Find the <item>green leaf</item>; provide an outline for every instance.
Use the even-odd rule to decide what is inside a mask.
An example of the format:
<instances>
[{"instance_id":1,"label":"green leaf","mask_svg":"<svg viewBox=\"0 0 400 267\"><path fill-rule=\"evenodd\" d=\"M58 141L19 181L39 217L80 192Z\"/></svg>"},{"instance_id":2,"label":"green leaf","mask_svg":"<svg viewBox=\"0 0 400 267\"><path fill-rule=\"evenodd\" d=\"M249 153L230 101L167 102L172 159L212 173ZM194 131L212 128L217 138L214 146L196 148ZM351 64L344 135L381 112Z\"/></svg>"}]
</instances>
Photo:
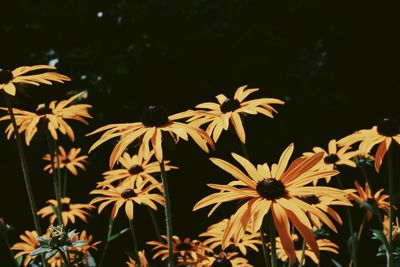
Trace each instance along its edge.
<instances>
[{"instance_id":1,"label":"green leaf","mask_svg":"<svg viewBox=\"0 0 400 267\"><path fill-rule=\"evenodd\" d=\"M374 239L378 239L382 244L384 248L384 252L385 250L386 252L390 250L389 247L389 245L385 235L382 230L376 229L371 229L372 233L373 233L373 237Z\"/></svg>"},{"instance_id":2,"label":"green leaf","mask_svg":"<svg viewBox=\"0 0 400 267\"><path fill-rule=\"evenodd\" d=\"M58 251L57 250L53 250L51 251L47 253L46 252L45 259L47 260L51 258L55 255L56 255Z\"/></svg>"},{"instance_id":3,"label":"green leaf","mask_svg":"<svg viewBox=\"0 0 400 267\"><path fill-rule=\"evenodd\" d=\"M47 238L40 236L38 237L38 241L39 241L41 245L49 245L49 240Z\"/></svg>"},{"instance_id":4,"label":"green leaf","mask_svg":"<svg viewBox=\"0 0 400 267\"><path fill-rule=\"evenodd\" d=\"M20 256L16 258L15 261L17 266L20 266L22 264L24 257L22 256Z\"/></svg>"},{"instance_id":5,"label":"green leaf","mask_svg":"<svg viewBox=\"0 0 400 267\"><path fill-rule=\"evenodd\" d=\"M340 263L333 259L331 259L332 263L336 266L334 267L343 267Z\"/></svg>"},{"instance_id":6,"label":"green leaf","mask_svg":"<svg viewBox=\"0 0 400 267\"><path fill-rule=\"evenodd\" d=\"M87 263L87 267L96 267L96 263L93 257L90 253L90 252L87 253L88 259L87 257L88 262Z\"/></svg>"},{"instance_id":7,"label":"green leaf","mask_svg":"<svg viewBox=\"0 0 400 267\"><path fill-rule=\"evenodd\" d=\"M76 247L78 247L87 246L87 245L86 241L79 240L74 242L71 244L71 246Z\"/></svg>"},{"instance_id":8,"label":"green leaf","mask_svg":"<svg viewBox=\"0 0 400 267\"><path fill-rule=\"evenodd\" d=\"M355 248L357 251L357 245L358 247L357 240L357 236L356 238L357 233L353 233L348 239L347 242L347 246L349 254L352 255L353 245L353 240L355 240Z\"/></svg>"},{"instance_id":9,"label":"green leaf","mask_svg":"<svg viewBox=\"0 0 400 267\"><path fill-rule=\"evenodd\" d=\"M42 246L38 248L33 251L32 251L30 255L33 256L43 253L47 252L49 249L49 248L45 246Z\"/></svg>"},{"instance_id":10,"label":"green leaf","mask_svg":"<svg viewBox=\"0 0 400 267\"><path fill-rule=\"evenodd\" d=\"M114 240L119 237L125 233L129 231L129 228L126 228L117 233L111 236L110 237L108 240L108 242L110 242Z\"/></svg>"}]
</instances>

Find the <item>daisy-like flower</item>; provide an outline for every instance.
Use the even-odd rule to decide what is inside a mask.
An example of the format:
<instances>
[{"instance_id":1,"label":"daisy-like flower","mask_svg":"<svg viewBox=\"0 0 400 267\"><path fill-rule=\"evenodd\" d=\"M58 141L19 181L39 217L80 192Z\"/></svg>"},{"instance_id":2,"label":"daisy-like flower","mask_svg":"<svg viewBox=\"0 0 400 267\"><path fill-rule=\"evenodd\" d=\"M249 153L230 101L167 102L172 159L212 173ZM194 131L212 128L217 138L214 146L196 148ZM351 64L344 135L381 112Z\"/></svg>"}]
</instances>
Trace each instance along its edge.
<instances>
[{"instance_id":1,"label":"daisy-like flower","mask_svg":"<svg viewBox=\"0 0 400 267\"><path fill-rule=\"evenodd\" d=\"M338 151L336 139L332 139L328 144L328 149L327 151L320 147L314 147L312 152L306 152L302 154L308 158L316 153L324 152L324 157L321 163L326 170L333 170L338 165L346 165L355 168L356 164L352 159L360 153L359 151L348 151L352 148L348 146L341 147ZM325 178L328 183L331 178L331 176Z\"/></svg>"},{"instance_id":2,"label":"daisy-like flower","mask_svg":"<svg viewBox=\"0 0 400 267\"><path fill-rule=\"evenodd\" d=\"M39 237L36 231L25 231L25 234L22 234L19 236L22 241L23 242L18 242L14 244L11 248L12 250L19 251L15 254L15 258L17 258L21 256L24 256L24 261L22 265L27 266L34 257L30 255L35 249L39 248L41 244L40 243L38 237Z\"/></svg>"},{"instance_id":3,"label":"daisy-like flower","mask_svg":"<svg viewBox=\"0 0 400 267\"><path fill-rule=\"evenodd\" d=\"M157 209L156 203L163 205L165 204L165 200L163 196L159 193L152 191L155 189L161 189L161 184L149 184L144 182L142 183L136 183L134 187L131 187L127 185L115 187L113 185L109 185L104 189L97 189L90 192L90 194L100 195L91 200L90 204L94 204L99 202L103 202L98 206L98 212L101 213L104 208L108 205L114 202L114 205L111 214L111 218L114 220L116 217L121 206L125 205L125 213L129 220L133 220L134 214L134 204L143 204L148 206L154 210L158 210Z\"/></svg>"},{"instance_id":4,"label":"daisy-like flower","mask_svg":"<svg viewBox=\"0 0 400 267\"><path fill-rule=\"evenodd\" d=\"M317 243L320 251L325 251L334 253L338 255L339 246L331 241L327 239L317 239ZM292 238L294 242L296 251L296 255L297 263L301 261L303 250L303 240L293 233ZM278 236L276 239L276 250L278 258L284 262L288 261L288 257L283 247L281 239ZM303 267L308 256L315 264L319 264L319 260L311 248L307 244L304 251L305 256L301 264Z\"/></svg>"},{"instance_id":5,"label":"daisy-like flower","mask_svg":"<svg viewBox=\"0 0 400 267\"><path fill-rule=\"evenodd\" d=\"M400 125L398 120L393 118L384 118L378 125L374 126L370 129L366 129L360 130L350 135L345 137L338 141L338 144L343 146L346 145L351 145L355 143L360 142L359 146L359 150L364 154L369 153L374 146L378 145L375 156L375 160L374 164L376 172L379 172L383 159L389 149L390 146L393 140L400 145Z\"/></svg>"},{"instance_id":6,"label":"daisy-like flower","mask_svg":"<svg viewBox=\"0 0 400 267\"><path fill-rule=\"evenodd\" d=\"M92 106L87 104L79 104L71 105L72 102L81 96L84 92L77 94L66 100L58 101L53 101L47 106L44 104L40 104L37 108L35 112L26 111L15 108L13 109L19 133L25 132L25 141L28 146L38 130L38 125L40 122L44 122L52 137L56 140L58 139L57 129L64 135L68 135L71 140L74 141L74 133L71 127L66 122L66 120L74 120L79 121L85 124L89 123L85 120L93 117L88 113L88 109ZM8 139L10 139L14 132L14 128L11 122L7 127L5 131ZM10 115L7 115L0 118L0 121L5 121L10 120ZM8 110L5 108L0 108L3 110Z\"/></svg>"},{"instance_id":7,"label":"daisy-like flower","mask_svg":"<svg viewBox=\"0 0 400 267\"><path fill-rule=\"evenodd\" d=\"M140 184L144 182L149 181L154 184L160 184L152 175L154 173L160 173L160 168L159 163L155 161L151 162L150 161L154 154L154 150L150 152L149 158L144 159L139 150L139 155L130 156L126 151L119 160L123 168L111 170L103 173L104 180L98 183L97 186L103 188L112 183L116 181L121 181L121 185L127 184L131 187L133 187L136 181ZM178 168L174 166L168 165L170 161L164 161L165 167L165 172L174 169Z\"/></svg>"},{"instance_id":8,"label":"daisy-like flower","mask_svg":"<svg viewBox=\"0 0 400 267\"><path fill-rule=\"evenodd\" d=\"M320 162L323 158L322 151L308 158L297 159L287 168L288 162L295 146L291 144L282 154L278 164L273 164L271 168L266 164L254 166L246 159L234 153L232 155L243 167L248 174L243 173L239 168L221 159L211 158L212 162L233 176L239 182L235 184L222 185L216 184L211 184L207 186L221 191L203 198L195 205L193 211L206 206L236 200L242 200L243 204L230 219L222 243L222 249L226 248L232 236L238 241L251 221L254 225L254 230L258 232L265 216L271 214L277 231L283 242L283 247L291 259L295 261L295 248L290 236L290 221L305 239L312 249L318 256L318 246L312 232L312 226L306 212L316 215L322 222L336 232L336 227L326 214L319 209L301 200L302 196L321 194L333 197L342 201L346 201L346 197L344 192L335 188L320 186L305 186L314 180L339 173L335 170L320 170Z\"/></svg>"},{"instance_id":9,"label":"daisy-like flower","mask_svg":"<svg viewBox=\"0 0 400 267\"><path fill-rule=\"evenodd\" d=\"M67 222L75 223L75 217L79 218L83 221L87 223L90 215L88 211L94 208L94 206L89 204L76 204L72 203L69 197L65 197L61 199L62 209L62 220L65 227L69 223ZM50 224L53 224L57 217L54 208L58 206L56 200L50 198L46 203L50 204L40 210L36 213L41 216L41 219L45 217L50 216Z\"/></svg>"},{"instance_id":10,"label":"daisy-like flower","mask_svg":"<svg viewBox=\"0 0 400 267\"><path fill-rule=\"evenodd\" d=\"M145 251L143 250L138 252L139 259L140 261L140 267L146 267L148 266L148 262L145 256ZM129 257L129 260L125 263L129 266L127 267L137 267L139 266L135 261L135 260Z\"/></svg>"},{"instance_id":11,"label":"daisy-like flower","mask_svg":"<svg viewBox=\"0 0 400 267\"><path fill-rule=\"evenodd\" d=\"M212 225L208 228L206 232L200 234L199 237L203 237L207 238L203 241L203 244L209 247L213 250L218 247L222 245L222 242L224 234L229 222L229 219L224 219L217 223ZM259 237L261 235L257 232L253 232L250 226L245 232L241 239L236 241L232 240L229 241L228 246L231 245L237 247L242 254L245 255L247 254L247 248L253 249L254 251L258 252L257 245L261 245L262 243Z\"/></svg>"},{"instance_id":12,"label":"daisy-like flower","mask_svg":"<svg viewBox=\"0 0 400 267\"><path fill-rule=\"evenodd\" d=\"M62 169L66 168L70 173L74 175L78 175L78 171L77 168L79 168L86 171L85 164L87 164L87 160L88 156L84 155L78 156L81 151L81 148L72 148L66 153L65 149L61 146L58 147L59 157L59 168ZM48 164L44 167L44 171L48 171L50 174L54 172L52 167L50 154L46 154L43 158L43 160L51 162L49 164ZM57 159L58 158L54 157L54 166L57 166Z\"/></svg>"},{"instance_id":13,"label":"daisy-like flower","mask_svg":"<svg viewBox=\"0 0 400 267\"><path fill-rule=\"evenodd\" d=\"M205 131L187 124L175 121L188 116L186 112L184 112L168 116L167 112L162 106L150 106L143 111L141 122L118 124L112 124L104 126L88 134L89 135L104 132L99 140L94 143L90 149L89 153L101 144L115 137L121 137L118 143L114 148L110 157L109 164L111 169L118 160L129 145L136 140L142 137L140 149L143 150L143 155L146 159L150 157L150 142L155 153L156 158L159 162L163 162L162 133L170 133L176 144L180 138L187 141L189 135L195 142L199 146L208 153L209 151L207 144L214 148L214 143Z\"/></svg>"},{"instance_id":14,"label":"daisy-like flower","mask_svg":"<svg viewBox=\"0 0 400 267\"><path fill-rule=\"evenodd\" d=\"M180 265L184 265L193 264L194 262L198 262L204 259L206 251L211 252L213 251L208 248L198 240L187 238L181 240L178 236L174 235L173 237L173 241L172 245L173 249L173 254L178 255L178 262L180 262ZM145 242L149 245L154 245L153 251L157 251L153 256L153 260L160 256L162 261L168 258L169 256L167 240L167 236L163 235L162 237L166 242L152 241Z\"/></svg>"},{"instance_id":15,"label":"daisy-like flower","mask_svg":"<svg viewBox=\"0 0 400 267\"><path fill-rule=\"evenodd\" d=\"M355 185L357 192L358 193L351 193L347 196L350 200L354 200L359 203L360 207L369 206L376 207L383 210L386 214L389 214L389 210L390 206L389 202L385 201L389 198L389 195L385 194L383 194L384 189L383 188L379 190L373 195L372 194L370 187L368 183L365 184L365 189L359 185L360 184L356 181L355 180ZM370 220L373 214L373 213L370 208L367 211L367 219Z\"/></svg>"},{"instance_id":16,"label":"daisy-like flower","mask_svg":"<svg viewBox=\"0 0 400 267\"><path fill-rule=\"evenodd\" d=\"M392 241L395 241L396 243L395 247L396 246L400 246L400 229L399 220L397 216L394 223L393 221L392 228ZM387 240L389 240L389 234L390 228L389 226L390 222L389 217L385 215L384 217L383 224L383 231L385 235Z\"/></svg>"},{"instance_id":17,"label":"daisy-like flower","mask_svg":"<svg viewBox=\"0 0 400 267\"><path fill-rule=\"evenodd\" d=\"M273 113L277 111L270 104L284 104L284 102L278 99L272 98L263 98L245 101L245 100L250 94L260 90L257 88L247 88L246 90L247 84L238 88L235 93L233 98L229 98L222 94L216 96L218 103L208 102L197 105L198 110L191 111L192 117L187 121L190 121L192 125L199 126L210 123L205 131L213 138L214 142L217 142L223 130L228 130L230 123L233 125L237 135L242 143L245 143L245 132L242 121L241 115L249 115L262 114L273 119Z\"/></svg>"},{"instance_id":18,"label":"daisy-like flower","mask_svg":"<svg viewBox=\"0 0 400 267\"><path fill-rule=\"evenodd\" d=\"M84 264L88 264L89 260L90 249L91 250L98 250L97 246L101 243L101 241L97 241L93 242L93 237L92 235L88 235L86 231L84 229L79 235L71 239L71 242L80 241L86 242L84 246L69 247L70 255L72 255L76 261L79 259L79 262Z\"/></svg>"},{"instance_id":19,"label":"daisy-like flower","mask_svg":"<svg viewBox=\"0 0 400 267\"><path fill-rule=\"evenodd\" d=\"M0 69L0 90L4 90L4 92L10 95L15 96L16 92L16 84L29 84L37 86L41 84L45 84L50 85L54 82L62 83L65 81L70 81L70 78L66 76L50 70L55 70L56 68L52 66L46 65L36 65L32 66L22 66L15 69L11 71L6 69ZM47 72L37 74L31 73L34 71L41 71L45 70Z\"/></svg>"},{"instance_id":20,"label":"daisy-like flower","mask_svg":"<svg viewBox=\"0 0 400 267\"><path fill-rule=\"evenodd\" d=\"M200 263L193 266L200 267L253 267L253 265L249 264L247 259L244 258L239 256L237 252L230 252L228 253L222 252L218 255L210 256L208 257Z\"/></svg>"}]
</instances>

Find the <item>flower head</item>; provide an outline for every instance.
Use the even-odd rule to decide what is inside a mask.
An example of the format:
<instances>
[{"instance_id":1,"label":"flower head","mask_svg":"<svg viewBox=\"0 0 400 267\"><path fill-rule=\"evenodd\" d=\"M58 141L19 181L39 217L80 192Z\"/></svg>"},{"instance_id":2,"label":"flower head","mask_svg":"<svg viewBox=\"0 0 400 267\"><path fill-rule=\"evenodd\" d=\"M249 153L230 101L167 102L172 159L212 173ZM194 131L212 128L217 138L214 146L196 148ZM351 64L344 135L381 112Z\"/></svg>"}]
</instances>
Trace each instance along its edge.
<instances>
[{"instance_id":1,"label":"flower head","mask_svg":"<svg viewBox=\"0 0 400 267\"><path fill-rule=\"evenodd\" d=\"M78 171L77 168L79 168L83 170L85 170L85 164L87 164L87 160L88 156L84 155L78 156L81 151L81 148L72 148L66 153L65 149L61 146L59 146L58 149L59 154L58 156L59 160L59 164L58 168L62 169L66 168L70 173L74 175L78 175ZM44 167L44 171L48 171L51 174L53 171L50 154L46 154L43 158L43 160L51 162L48 164ZM56 157L54 157L54 166L57 166L58 162Z\"/></svg>"},{"instance_id":2,"label":"flower head","mask_svg":"<svg viewBox=\"0 0 400 267\"><path fill-rule=\"evenodd\" d=\"M29 262L35 257L30 255L34 250L40 247L39 237L36 231L25 231L25 234L22 234L19 236L22 241L23 242L18 242L14 244L11 248L13 250L18 251L15 256L15 258L17 258L21 256L25 257L23 262L24 266L28 266Z\"/></svg>"},{"instance_id":3,"label":"flower head","mask_svg":"<svg viewBox=\"0 0 400 267\"><path fill-rule=\"evenodd\" d=\"M238 88L235 93L233 98L229 98L222 94L216 96L218 103L208 102L197 105L198 110L190 111L192 117L187 121L191 121L191 124L198 127L204 124L209 124L206 130L209 135L213 138L214 142L217 142L223 130L228 130L230 123L233 125L237 135L242 143L245 143L245 132L242 121L241 115L254 115L260 113L273 119L273 113L277 111L270 104L284 104L284 102L278 99L270 98L263 98L245 101L244 101L250 94L260 90L257 88L247 88L246 90L247 84Z\"/></svg>"},{"instance_id":4,"label":"flower head","mask_svg":"<svg viewBox=\"0 0 400 267\"><path fill-rule=\"evenodd\" d=\"M10 95L14 96L16 93L16 84L29 84L37 86L41 84L45 84L50 85L54 82L62 83L65 81L70 81L70 78L66 76L53 71L47 71L50 70L55 70L56 68L52 66L46 65L35 65L33 66L25 66L19 67L11 71L6 69L0 69L0 90L4 90L4 92ZM40 70L44 70L47 72L36 74L31 73L34 71L38 71Z\"/></svg>"}]
</instances>

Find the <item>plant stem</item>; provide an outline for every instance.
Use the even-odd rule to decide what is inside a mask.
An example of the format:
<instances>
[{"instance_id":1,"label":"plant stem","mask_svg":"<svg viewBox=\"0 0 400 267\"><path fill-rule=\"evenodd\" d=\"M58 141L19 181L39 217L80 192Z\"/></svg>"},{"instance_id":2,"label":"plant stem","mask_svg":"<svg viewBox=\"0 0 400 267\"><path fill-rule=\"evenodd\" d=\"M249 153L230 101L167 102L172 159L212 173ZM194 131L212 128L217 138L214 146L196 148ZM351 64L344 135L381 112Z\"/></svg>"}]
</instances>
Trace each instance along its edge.
<instances>
[{"instance_id":1,"label":"plant stem","mask_svg":"<svg viewBox=\"0 0 400 267\"><path fill-rule=\"evenodd\" d=\"M277 267L277 262L276 245L276 237L275 231L276 231L274 223L271 217L269 224L269 230L271 246L271 267Z\"/></svg>"},{"instance_id":2,"label":"plant stem","mask_svg":"<svg viewBox=\"0 0 400 267\"><path fill-rule=\"evenodd\" d=\"M303 265L305 254L306 242L304 238L303 237L302 245L302 249L300 261L298 266L300 267L304 266Z\"/></svg>"},{"instance_id":3,"label":"plant stem","mask_svg":"<svg viewBox=\"0 0 400 267\"><path fill-rule=\"evenodd\" d=\"M130 230L132 238L133 243L133 247L135 260L140 266L140 259L138 255L138 245L135 232L134 229L133 221L128 219L129 223Z\"/></svg>"},{"instance_id":4,"label":"plant stem","mask_svg":"<svg viewBox=\"0 0 400 267\"><path fill-rule=\"evenodd\" d=\"M389 248L389 258L388 267L392 267L394 263L393 256L392 238L393 224L394 219L393 216L393 205L392 207L393 201L393 193L394 195L393 188L393 148L392 150L389 146L388 152L388 156L387 160L388 164L388 181L389 201L389 234L388 238Z\"/></svg>"},{"instance_id":5,"label":"plant stem","mask_svg":"<svg viewBox=\"0 0 400 267\"><path fill-rule=\"evenodd\" d=\"M69 260L66 256L64 252L58 247L56 247L56 249L59 253L61 256L63 261L66 266L67 267L71 267L71 264Z\"/></svg>"},{"instance_id":6,"label":"plant stem","mask_svg":"<svg viewBox=\"0 0 400 267\"><path fill-rule=\"evenodd\" d=\"M36 231L40 236L42 233L38 217L37 214L37 208L32 188L31 181L29 176L27 162L23 146L21 137L18 130L15 117L10 99L8 94L3 92L5 100L13 127L14 131L12 132L15 134L19 155L20 162L22 167L22 170L26 188L28 195L30 205Z\"/></svg>"},{"instance_id":7,"label":"plant stem","mask_svg":"<svg viewBox=\"0 0 400 267\"><path fill-rule=\"evenodd\" d=\"M157 238L158 241L162 241L161 236L161 235L158 224L153 211L150 207L147 206L147 209L153 225Z\"/></svg>"},{"instance_id":8,"label":"plant stem","mask_svg":"<svg viewBox=\"0 0 400 267\"><path fill-rule=\"evenodd\" d=\"M367 171L365 167L365 163L362 163L359 165L361 170L366 183L368 183L368 184L370 188L372 193L374 192L373 187L369 180L369 177Z\"/></svg>"},{"instance_id":9,"label":"plant stem","mask_svg":"<svg viewBox=\"0 0 400 267\"><path fill-rule=\"evenodd\" d=\"M172 243L173 245L173 237L172 239L173 234L172 225L171 206L170 197L168 188L167 177L164 164L162 160L160 163L159 161L161 173L161 178L163 186L164 191L165 203L165 208L166 226L167 230L168 252L169 255L168 260L168 266L170 267L174 267L174 257Z\"/></svg>"},{"instance_id":10,"label":"plant stem","mask_svg":"<svg viewBox=\"0 0 400 267\"><path fill-rule=\"evenodd\" d=\"M266 267L270 267L271 265L271 260L269 254L269 252L266 246L267 240L266 241L265 224L265 217L264 219L260 229L260 235L262 243L262 248L263 256L265 264Z\"/></svg>"},{"instance_id":11,"label":"plant stem","mask_svg":"<svg viewBox=\"0 0 400 267\"><path fill-rule=\"evenodd\" d=\"M11 247L9 243L5 233L2 233L1 235L8 250L13 261L15 266L18 267L17 263L15 259L13 251L12 252Z\"/></svg>"},{"instance_id":12,"label":"plant stem","mask_svg":"<svg viewBox=\"0 0 400 267\"><path fill-rule=\"evenodd\" d=\"M64 170L63 185L62 189L62 193L61 197L65 197L67 192L67 186L68 172L66 168Z\"/></svg>"},{"instance_id":13,"label":"plant stem","mask_svg":"<svg viewBox=\"0 0 400 267\"><path fill-rule=\"evenodd\" d=\"M106 241L100 258L98 267L101 267L104 261L107 249L108 249L109 244L109 240L112 234L113 225L113 221L110 216L110 218L108 227L108 231Z\"/></svg>"}]
</instances>

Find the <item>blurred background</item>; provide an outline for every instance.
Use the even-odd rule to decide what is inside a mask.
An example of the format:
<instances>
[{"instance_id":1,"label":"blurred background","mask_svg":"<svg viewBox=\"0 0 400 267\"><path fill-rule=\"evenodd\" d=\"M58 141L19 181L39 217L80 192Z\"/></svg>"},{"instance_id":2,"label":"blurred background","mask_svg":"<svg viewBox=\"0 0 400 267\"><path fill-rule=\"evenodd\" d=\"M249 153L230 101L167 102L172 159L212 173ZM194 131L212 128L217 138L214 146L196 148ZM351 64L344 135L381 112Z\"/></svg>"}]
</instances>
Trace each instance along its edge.
<instances>
[{"instance_id":1,"label":"blurred background","mask_svg":"<svg viewBox=\"0 0 400 267\"><path fill-rule=\"evenodd\" d=\"M150 0L146 1L126 0L79 0L49 1L7 0L0 3L1 19L0 67L10 69L23 65L48 64L56 66L60 72L72 78L71 82L61 85L24 88L14 99L14 107L32 110L40 103L64 99L76 92L87 91L87 97L82 102L93 105L91 112L94 118L88 127L72 123L78 137L74 145L63 137L60 142L67 147L82 147L85 152L99 136L85 137L86 133L106 124L138 121L143 108L150 104L163 104L171 114L189 109L200 103L215 100L215 96L222 92L231 97L238 86L245 85L261 89L252 98L272 97L284 100L287 104L277 107L278 113L274 120L261 116L249 116L245 122L248 149L252 163L277 162L281 153L291 142L295 142L295 157L315 146L326 147L330 139L339 139L359 129L370 127L385 116L399 116L398 100L400 96L399 66L400 50L398 9L394 2L344 1L285 1L237 0L224 1L196 0ZM192 212L193 204L211 192L206 183L223 183L230 180L230 176L212 165L207 155L192 143L180 142L173 151L167 151L167 157L180 169L169 173L173 210L174 233L182 237L188 236L194 238L211 224L229 215L233 208L221 208L212 218L207 218L208 209ZM0 133L0 174L2 181L0 188L0 216L16 228L8 235L12 244L24 230L32 230L33 226L15 143L6 140L5 133ZM111 141L90 153L88 171L70 179L69 194L73 202L88 203L92 197L88 195L108 168L108 157L115 142ZM34 190L39 208L44 206L46 200L53 197L51 176L41 171L45 164L41 157L47 152L44 139L36 136L27 151ZM122 266L127 258L124 252L132 249L128 234L111 244L105 266ZM140 248L145 248L149 256L150 249L143 244L155 238L146 209L139 207L135 216L136 229L139 234ZM77 230L87 229L97 240L105 240L109 210L99 215L94 211L88 225L77 223ZM230 152L241 152L238 140L228 132L224 132L213 155L231 161ZM376 258L378 243L370 240L365 234L366 243L360 246L361 262L383 264L384 260ZM346 265L350 259L346 251L347 224L331 238L341 246L341 254L332 258ZM11 266L4 244L0 242L0 266ZM354 178L361 174L355 170L346 170L346 187L352 187ZM375 175L375 188L385 186L385 175ZM117 230L127 227L127 220L120 214L116 226ZM253 254L248 258L256 266L262 266L261 256ZM321 266L331 266L329 259L323 255ZM159 223L163 223L163 211L158 214ZM0 132L5 129L6 123L0 123ZM0 105L5 105L1 98Z\"/></svg>"}]
</instances>

